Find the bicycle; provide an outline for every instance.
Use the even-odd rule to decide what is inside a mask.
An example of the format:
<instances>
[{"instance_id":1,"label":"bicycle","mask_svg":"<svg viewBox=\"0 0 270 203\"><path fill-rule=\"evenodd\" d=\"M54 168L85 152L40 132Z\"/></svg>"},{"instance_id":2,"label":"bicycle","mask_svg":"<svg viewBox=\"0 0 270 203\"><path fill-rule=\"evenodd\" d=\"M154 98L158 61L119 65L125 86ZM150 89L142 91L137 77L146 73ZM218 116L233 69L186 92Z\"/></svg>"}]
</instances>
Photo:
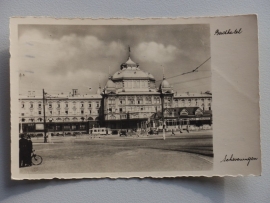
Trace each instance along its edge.
<instances>
[{"instance_id":1,"label":"bicycle","mask_svg":"<svg viewBox=\"0 0 270 203\"><path fill-rule=\"evenodd\" d=\"M34 150L32 151L31 160L33 165L40 165L41 164L43 160L41 156L40 155L36 155L34 152L36 151Z\"/></svg>"}]
</instances>

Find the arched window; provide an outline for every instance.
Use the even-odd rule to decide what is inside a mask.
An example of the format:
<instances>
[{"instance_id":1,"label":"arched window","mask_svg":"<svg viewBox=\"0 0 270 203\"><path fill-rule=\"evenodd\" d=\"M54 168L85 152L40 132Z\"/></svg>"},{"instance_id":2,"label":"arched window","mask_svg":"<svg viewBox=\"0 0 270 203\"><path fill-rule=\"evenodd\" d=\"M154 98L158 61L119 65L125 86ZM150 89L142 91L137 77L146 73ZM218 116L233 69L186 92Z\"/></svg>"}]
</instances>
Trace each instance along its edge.
<instances>
[{"instance_id":1,"label":"arched window","mask_svg":"<svg viewBox=\"0 0 270 203\"><path fill-rule=\"evenodd\" d=\"M110 120L115 120L117 118L115 116L111 115L109 117Z\"/></svg>"}]
</instances>

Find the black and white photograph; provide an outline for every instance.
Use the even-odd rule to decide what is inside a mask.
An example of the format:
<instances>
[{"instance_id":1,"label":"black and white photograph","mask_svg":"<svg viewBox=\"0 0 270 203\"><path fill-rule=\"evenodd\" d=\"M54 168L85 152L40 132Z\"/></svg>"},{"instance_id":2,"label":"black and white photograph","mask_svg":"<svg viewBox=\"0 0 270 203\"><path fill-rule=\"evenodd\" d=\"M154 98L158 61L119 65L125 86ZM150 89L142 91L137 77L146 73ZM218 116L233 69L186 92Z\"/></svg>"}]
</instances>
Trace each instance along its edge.
<instances>
[{"instance_id":1,"label":"black and white photograph","mask_svg":"<svg viewBox=\"0 0 270 203\"><path fill-rule=\"evenodd\" d=\"M16 100L17 110L10 113L17 119L16 127L13 128L12 141L18 143L11 148L17 148L13 165L22 177L59 177L86 177L174 177L180 174L184 175L195 174L200 175L213 174L215 153L215 136L220 139L221 134L215 135L214 131L216 122L215 111L228 107L224 104L213 109L215 94L227 93L221 89L213 93L213 75L212 60L213 48L211 44L211 24L206 22L188 23L100 23L78 23L62 21L55 23L18 23L16 30L16 49L11 56L16 57L16 66L11 60L11 65L17 69L11 74L18 79ZM217 162L221 164L236 159L242 159L252 163L259 158L253 157L239 157L230 152L218 156ZM217 119L219 125L233 129L220 115ZM232 135L223 130L224 138ZM89 176L79 174L99 174ZM221 141L217 147L221 146Z\"/></svg>"},{"instance_id":2,"label":"black and white photograph","mask_svg":"<svg viewBox=\"0 0 270 203\"><path fill-rule=\"evenodd\" d=\"M19 85L20 121L20 162L20 173L49 173L126 172L169 171L192 171L211 170L213 165L213 151L212 132L213 124L212 113L210 34L210 24L179 24L177 25L34 25L19 25L18 29L19 47L19 73L20 81Z\"/></svg>"}]
</instances>

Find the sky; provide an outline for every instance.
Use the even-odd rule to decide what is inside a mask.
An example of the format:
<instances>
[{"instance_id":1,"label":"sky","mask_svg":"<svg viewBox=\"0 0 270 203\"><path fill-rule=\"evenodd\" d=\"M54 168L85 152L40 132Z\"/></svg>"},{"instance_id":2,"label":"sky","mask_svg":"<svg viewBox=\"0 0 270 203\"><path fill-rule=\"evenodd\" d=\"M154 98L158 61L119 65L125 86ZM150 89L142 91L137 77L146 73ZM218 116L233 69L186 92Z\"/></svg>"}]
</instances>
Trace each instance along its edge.
<instances>
[{"instance_id":1,"label":"sky","mask_svg":"<svg viewBox=\"0 0 270 203\"><path fill-rule=\"evenodd\" d=\"M196 93L208 91L211 91L211 60L209 60L199 68L197 72L180 76L177 75L193 70L201 64L211 56L210 47L210 26L207 24L184 24L180 25L19 25L18 34L19 42L19 71L23 77L20 77L20 94L27 94L28 91L35 91L37 95L41 95L43 87L50 94L67 93L74 89L78 89L81 94L95 94L99 84L104 87L108 79L109 73L112 74L119 70L122 63L128 60L128 48L130 45L132 60L140 65L140 69L150 73L155 77L157 88L160 83L163 76L163 67L165 76L176 92L192 92Z\"/></svg>"}]
</instances>

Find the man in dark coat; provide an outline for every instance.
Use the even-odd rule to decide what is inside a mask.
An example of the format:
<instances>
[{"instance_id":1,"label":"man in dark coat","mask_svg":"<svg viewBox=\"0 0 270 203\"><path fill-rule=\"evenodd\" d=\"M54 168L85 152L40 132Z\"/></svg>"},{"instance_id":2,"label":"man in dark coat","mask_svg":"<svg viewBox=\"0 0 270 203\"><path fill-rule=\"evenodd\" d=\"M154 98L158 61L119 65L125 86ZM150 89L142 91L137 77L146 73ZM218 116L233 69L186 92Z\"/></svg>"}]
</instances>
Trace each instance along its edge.
<instances>
[{"instance_id":1,"label":"man in dark coat","mask_svg":"<svg viewBox=\"0 0 270 203\"><path fill-rule=\"evenodd\" d=\"M32 166L31 156L33 148L32 141L31 142L31 138L28 134L27 141L27 165Z\"/></svg>"},{"instance_id":2,"label":"man in dark coat","mask_svg":"<svg viewBox=\"0 0 270 203\"><path fill-rule=\"evenodd\" d=\"M25 135L23 134L20 135L21 139L19 141L19 167L23 167L26 166L27 162L27 150L28 142L25 138Z\"/></svg>"}]
</instances>

